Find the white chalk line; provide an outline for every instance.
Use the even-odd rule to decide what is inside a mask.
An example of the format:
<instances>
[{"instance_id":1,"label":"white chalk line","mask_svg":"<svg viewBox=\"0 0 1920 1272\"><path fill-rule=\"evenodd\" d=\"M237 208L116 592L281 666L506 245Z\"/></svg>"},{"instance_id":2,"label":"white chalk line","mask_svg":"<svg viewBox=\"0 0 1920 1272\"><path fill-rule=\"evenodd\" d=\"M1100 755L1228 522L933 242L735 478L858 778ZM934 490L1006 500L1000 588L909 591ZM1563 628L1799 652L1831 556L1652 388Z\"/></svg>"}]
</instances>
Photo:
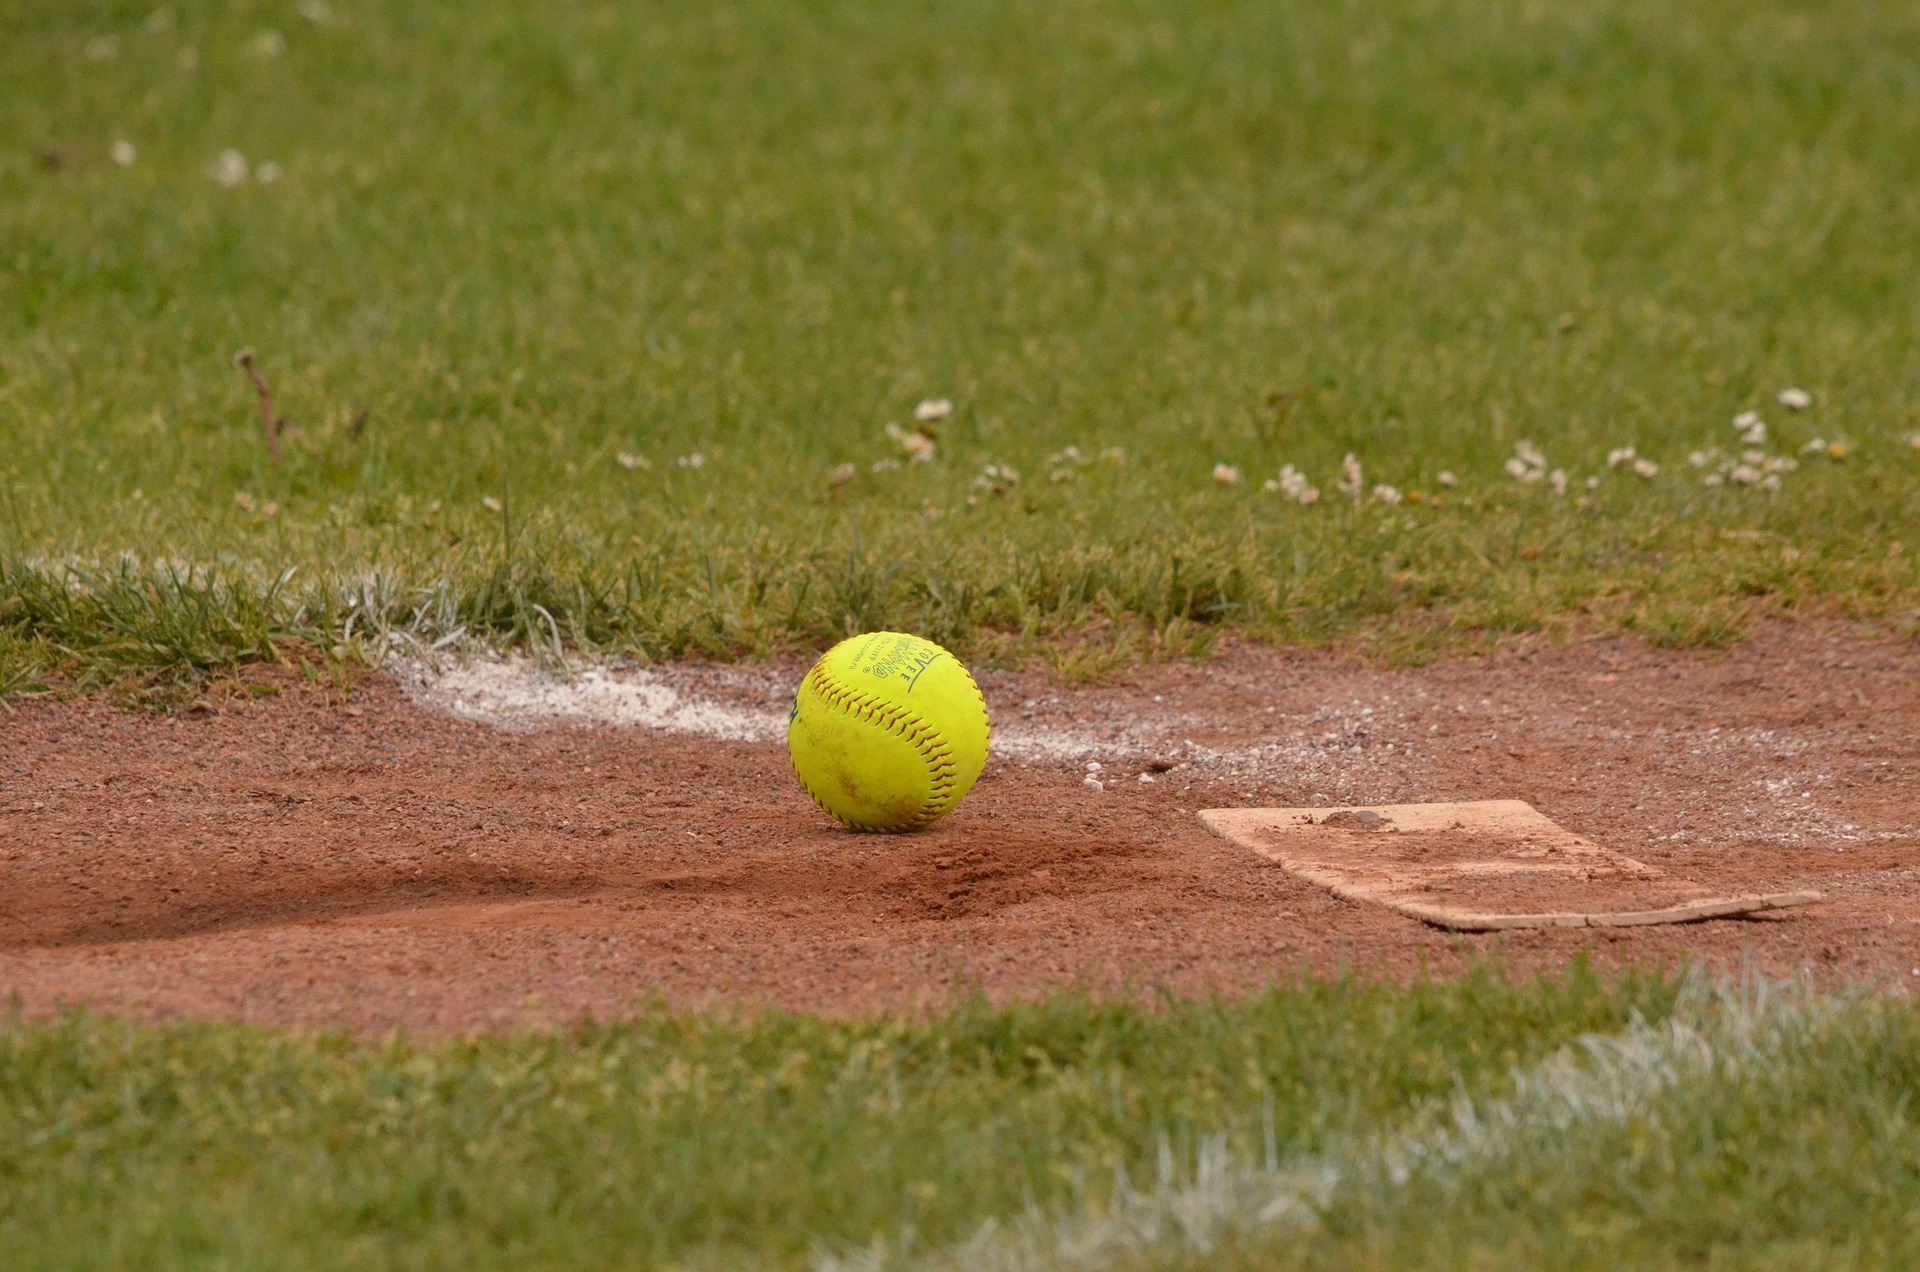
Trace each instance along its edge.
<instances>
[{"instance_id":1,"label":"white chalk line","mask_svg":"<svg viewBox=\"0 0 1920 1272\"><path fill-rule=\"evenodd\" d=\"M416 661L398 662L393 667L414 702L504 731L527 731L572 724L641 729L730 741L771 744L785 739L788 718L784 710L725 702L689 691L650 668L612 669L594 666L570 675L557 675L526 659L481 657L436 669ZM1167 739L1149 731L1121 739L1016 723L995 725L991 747L996 756L1028 762L1103 760L1169 749ZM1175 747L1211 757L1212 751L1177 742Z\"/></svg>"},{"instance_id":2,"label":"white chalk line","mask_svg":"<svg viewBox=\"0 0 1920 1272\"><path fill-rule=\"evenodd\" d=\"M1209 780L1255 784L1277 778L1308 790L1348 792L1345 803L1405 802L1407 773L1430 759L1428 744L1409 734L1397 710L1360 707L1348 712L1321 707L1290 730L1246 746L1210 746L1187 737L1203 721L1176 711L1102 722L1076 728L1037 724L1017 719L1016 703L996 708L991 751L998 758L1028 764L1085 765L1109 785L1141 781L1146 768L1182 770L1145 780L1175 780L1205 774ZM505 732L574 726L623 728L754 744L779 744L786 736L789 687L769 672L734 668L665 669L594 664L558 672L525 657L482 654L438 664L400 659L390 665L415 703ZM1750 821L1731 836L1687 831L1656 839L1692 839L1704 846L1733 841L1791 844L1903 839L1907 831L1870 831L1791 796L1821 782L1814 774L1795 774L1762 783L1775 808L1745 808ZM1764 738L1776 748L1782 740L1769 730Z\"/></svg>"},{"instance_id":3,"label":"white chalk line","mask_svg":"<svg viewBox=\"0 0 1920 1272\"><path fill-rule=\"evenodd\" d=\"M418 660L398 660L390 665L415 703L504 731L525 732L570 725L627 728L765 745L785 741L787 688L765 674L740 670L590 666L559 673L525 657L482 654L436 666ZM1003 703L992 730L992 755L1024 764L1064 764L1098 769L1106 784L1180 780L1183 771L1250 783L1278 777L1315 789L1377 792L1376 802L1393 802L1401 792L1394 782L1417 752L1407 741L1362 743L1353 732L1389 724L1388 716L1360 708L1349 718L1320 709L1305 728L1252 745L1217 747L1187 737L1201 721L1176 711L1075 729L1008 719L1018 708ZM704 679L731 690L729 702L697 686ZM1170 765L1180 771L1153 776Z\"/></svg>"},{"instance_id":4,"label":"white chalk line","mask_svg":"<svg viewBox=\"0 0 1920 1272\"><path fill-rule=\"evenodd\" d=\"M620 677L596 667L562 679L525 660L478 658L437 671L414 661L394 667L413 701L504 731L528 731L572 724L648 729L731 741L772 742L785 735L785 719L776 712L735 706L691 697L644 668Z\"/></svg>"},{"instance_id":5,"label":"white chalk line","mask_svg":"<svg viewBox=\"0 0 1920 1272\"><path fill-rule=\"evenodd\" d=\"M1224 1133L1205 1142L1188 1169L1176 1168L1164 1148L1156 1184L1140 1190L1121 1179L1104 1204L1076 1214L1034 1210L1008 1220L988 1221L969 1239L944 1250L913 1249L910 1233L895 1249L824 1252L815 1260L817 1272L906 1272L1050 1272L1192 1259L1265 1232L1311 1231L1329 1207L1344 1198L1390 1208L1394 1195L1421 1177L1452 1177L1506 1161L1547 1157L1586 1130L1629 1123L1665 1101L1791 1068L1818 1050L1823 1028L1847 1002L1757 981L1743 986L1715 985L1690 980L1672 1016L1655 1024L1637 1020L1616 1035L1592 1036L1512 1075L1510 1092L1498 1098L1458 1096L1420 1108L1395 1131L1359 1133L1322 1151L1282 1160L1250 1161L1232 1151Z\"/></svg>"}]
</instances>

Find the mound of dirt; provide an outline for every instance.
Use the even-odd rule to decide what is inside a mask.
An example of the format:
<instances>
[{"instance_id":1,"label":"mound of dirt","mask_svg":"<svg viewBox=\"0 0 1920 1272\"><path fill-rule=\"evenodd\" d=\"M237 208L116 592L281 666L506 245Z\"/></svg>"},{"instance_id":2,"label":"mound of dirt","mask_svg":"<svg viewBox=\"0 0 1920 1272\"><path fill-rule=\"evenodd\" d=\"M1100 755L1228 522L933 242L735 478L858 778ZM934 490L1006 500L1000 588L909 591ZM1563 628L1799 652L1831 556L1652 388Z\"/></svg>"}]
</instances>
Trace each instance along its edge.
<instances>
[{"instance_id":1,"label":"mound of dirt","mask_svg":"<svg viewBox=\"0 0 1920 1272\"><path fill-rule=\"evenodd\" d=\"M565 684L520 716L503 690L472 720L407 676L372 678L344 705L261 671L192 716L134 716L95 702L17 701L0 734L0 989L36 1013L70 1002L141 1015L216 1015L289 1024L442 1033L621 1014L639 998L744 1000L839 1012L939 1001L962 985L1007 997L1076 982L1107 990L1234 991L1309 969L1441 974L1498 949L1519 969L1556 967L1587 947L1601 964L1753 960L1768 971L1920 977L1920 657L1911 646L1780 626L1726 655L1669 653L1618 641L1401 671L1364 667L1327 654L1230 645L1204 667L1145 667L1120 687L1067 691L1034 674L983 676L1003 749L962 809L923 833L856 836L825 820L792 781L782 746L754 721L777 706L793 668L596 672L621 687L601 716L573 724ZM1673 928L1451 935L1334 897L1207 833L1193 815L1205 807L1380 804L1479 798L1523 798L1574 832L1671 873L1732 891L1823 890L1829 900L1799 911Z\"/></svg>"}]
</instances>

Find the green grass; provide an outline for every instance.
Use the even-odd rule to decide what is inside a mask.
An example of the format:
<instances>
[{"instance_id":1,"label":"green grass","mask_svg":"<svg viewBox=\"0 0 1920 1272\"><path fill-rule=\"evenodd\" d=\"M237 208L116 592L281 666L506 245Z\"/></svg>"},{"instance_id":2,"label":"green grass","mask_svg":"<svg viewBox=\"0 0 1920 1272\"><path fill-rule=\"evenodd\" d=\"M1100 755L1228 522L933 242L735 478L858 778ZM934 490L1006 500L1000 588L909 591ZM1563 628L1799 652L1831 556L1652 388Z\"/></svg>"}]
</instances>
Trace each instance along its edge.
<instances>
[{"instance_id":1,"label":"green grass","mask_svg":"<svg viewBox=\"0 0 1920 1272\"><path fill-rule=\"evenodd\" d=\"M1913 1267L1920 1259L1920 1140L1912 1106L1920 1088L1920 1015L1909 1001L1814 1005L1762 1013L1753 1039L1723 1028L1706 1031L1712 1057L1691 1057L1686 1046L1665 1053L1683 1055L1671 1084L1627 1105L1619 1117L1592 1119L1572 1134L1535 1125L1514 1136L1518 1143L1460 1171L1432 1170L1400 1195L1344 1198L1331 1209L1322 1243L1345 1254L1311 1266L1646 1268L1752 1267L1775 1268ZM1275 1260L1259 1252L1245 1266L1272 1267Z\"/></svg>"},{"instance_id":2,"label":"green grass","mask_svg":"<svg viewBox=\"0 0 1920 1272\"><path fill-rule=\"evenodd\" d=\"M0 1242L8 1267L604 1267L799 1265L818 1252L934 1252L1030 1209L1067 1213L1110 1194L1118 1172L1141 1184L1218 1136L1252 1158L1291 1158L1461 1091L1497 1095L1511 1072L1586 1034L1670 1013L1677 986L1654 977L1604 980L1578 967L1558 979L1510 982L1489 973L1406 988L1351 980L1301 982L1232 1002L1163 1002L1151 1008L1067 997L997 1009L975 1002L916 1020L645 1012L626 1024L467 1042L366 1044L222 1024L143 1026L88 1015L0 1025Z\"/></svg>"},{"instance_id":3,"label":"green grass","mask_svg":"<svg viewBox=\"0 0 1920 1272\"><path fill-rule=\"evenodd\" d=\"M1637 632L1660 645L1725 646L1765 615L1840 615L1920 631L1920 261L1920 10L1887 0L1203 2L470 4L15 1L0 18L0 694L127 681L173 686L252 659L294 659L319 676L397 648L465 639L672 657L802 650L865 627L911 627L984 658L1046 652L1065 674L1202 651L1223 630L1414 658L1527 633ZM1078 1240L1113 1266L1912 1266L1919 1251L1913 1100L1920 1013L1901 1000L1677 1000L1671 983L1303 984L1237 1003L975 1005L916 1021L663 1014L565 1035L384 1047L220 1025L141 1026L89 1017L0 1025L0 1246L8 1266L725 1266L842 1261L1044 1267ZM1731 416L1762 410L1770 455L1802 458L1776 491L1706 484L1689 451L1738 452ZM953 400L928 463L911 463L884 430L929 397ZM293 429L270 460L239 348L251 347ZM1501 470L1523 440L1571 478L1565 495ZM1306 507L1262 488L1290 463L1324 492ZM1583 1059L1557 1050L1589 1030L1619 1039ZM1626 445L1660 465L1648 479L1605 458ZM1366 469L1359 500L1335 490L1348 453ZM1167 1221L1219 1202L1217 1231ZM226 150L245 154L246 180L214 179ZM1775 404L1788 385L1814 394L1803 414Z\"/></svg>"},{"instance_id":4,"label":"green grass","mask_svg":"<svg viewBox=\"0 0 1920 1272\"><path fill-rule=\"evenodd\" d=\"M1727 644L1764 614L1847 614L1911 630L1920 593L1916 250L1920 235L1920 14L1890 0L1672 5L1637 0L1228 3L655 4L87 3L22 0L0 22L0 686L219 667L289 642L350 655L396 631L625 649L654 658L806 648L856 628L909 626L989 657L1083 637L1107 661L1193 652L1224 627L1291 642L1341 640L1404 658L1534 631L1636 630L1663 644ZM1816 437L1850 444L1846 460L1810 459L1775 492L1703 485L1689 450L1737 451L1731 416L1760 407L1782 456ZM932 462L872 472L921 397L951 397ZM230 359L249 345L298 431L279 465L268 461L251 388ZM1349 451L1367 477L1445 501L1355 503L1333 489ZM1523 438L1572 476L1566 497L1500 470ZM226 188L209 173L229 147L281 175ZM1288 462L1325 492L1308 508L1261 489ZM1604 462L1626 444L1662 465L1650 481ZM1001 494L973 483L989 463L1021 473ZM1789 384L1815 395L1800 415L1772 401Z\"/></svg>"},{"instance_id":5,"label":"green grass","mask_svg":"<svg viewBox=\"0 0 1920 1272\"><path fill-rule=\"evenodd\" d=\"M1907 1268L1920 1256L1920 1144L1911 1106L1920 1077L1920 1014L1910 999L1820 998L1763 984L1709 989L1695 983L1663 1020L1637 1020L1614 1036L1590 1038L1515 1073L1506 1088L1485 1096L1465 1089L1387 1123L1363 1125L1319 1152L1263 1165L1221 1137L1159 1183L1068 1214L1029 1214L917 1263L926 1269L1104 1268L1315 1269Z\"/></svg>"},{"instance_id":6,"label":"green grass","mask_svg":"<svg viewBox=\"0 0 1920 1272\"><path fill-rule=\"evenodd\" d=\"M1557 979L1512 982L1484 970L1450 982L1301 981L1238 1000L1132 1005L1067 996L996 1008L973 1002L914 1019L645 1011L623 1024L459 1042L378 1044L220 1024L141 1025L86 1015L0 1024L0 1240L9 1268L423 1268L820 1267L825 1269L1322 1268L1911 1267L1920 1252L1920 1007L1910 1000L1595 974L1578 965Z\"/></svg>"},{"instance_id":7,"label":"green grass","mask_svg":"<svg viewBox=\"0 0 1920 1272\"><path fill-rule=\"evenodd\" d=\"M1203 650L1223 630L1415 658L1523 634L1632 630L1661 645L1728 645L1763 615L1839 615L1920 630L1919 10L1887 0L1204 2L586 4L15 1L0 18L0 694L133 680L171 686L253 659L296 658L316 676L413 645L467 639L674 657L802 650L863 627L911 627L984 658L1046 651L1066 674ZM993 1265L1232 1187L1311 1200L1287 1222L1228 1217L1212 1246L1165 1224L1112 1254L1148 1266L1897 1266L1915 1263L1914 1009L1899 1000L1796 1003L1675 1005L1672 985L1573 976L1557 984L1307 985L1232 1004L974 1006L917 1022L653 1014L575 1035L383 1048L218 1025L147 1027L87 1017L0 1026L0 1245L10 1266L562 1266L796 1264L825 1253ZM1585 1030L1674 1051L1673 1076L1567 1115L1526 1074L1581 1090L1632 1049L1550 1058ZM1770 455L1802 457L1776 491L1706 484L1689 451L1738 452L1730 418L1758 407ZM954 400L929 463L911 463L884 430L928 397ZM271 461L239 348L251 347L294 429ZM1570 475L1567 493L1502 472L1522 440ZM1511 1150L1448 1131L1456 1099L1517 1134ZM1262 489L1290 463L1324 492L1309 508ZM1447 1168L1384 1172L1381 1153L1441 1145ZM1605 457L1628 444L1660 465L1647 479ZM1360 500L1335 490L1346 454L1365 465ZM226 150L245 154L246 180L214 179ZM1788 385L1814 394L1802 414L1774 402Z\"/></svg>"}]
</instances>

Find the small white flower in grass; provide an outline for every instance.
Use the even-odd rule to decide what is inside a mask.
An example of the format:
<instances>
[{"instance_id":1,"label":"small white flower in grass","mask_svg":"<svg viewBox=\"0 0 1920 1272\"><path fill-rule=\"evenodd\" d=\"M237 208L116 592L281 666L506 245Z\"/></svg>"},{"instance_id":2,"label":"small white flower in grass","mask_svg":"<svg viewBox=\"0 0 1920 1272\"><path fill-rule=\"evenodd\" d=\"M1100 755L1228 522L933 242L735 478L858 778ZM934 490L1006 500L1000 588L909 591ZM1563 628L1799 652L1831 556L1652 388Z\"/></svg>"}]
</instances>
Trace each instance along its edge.
<instances>
[{"instance_id":1,"label":"small white flower in grass","mask_svg":"<svg viewBox=\"0 0 1920 1272\"><path fill-rule=\"evenodd\" d=\"M123 167L131 166L137 158L137 151L132 143L124 139L118 139L112 145L110 153L113 161L116 165Z\"/></svg>"},{"instance_id":2,"label":"small white flower in grass","mask_svg":"<svg viewBox=\"0 0 1920 1272\"><path fill-rule=\"evenodd\" d=\"M1365 486L1362 466L1354 454L1349 453L1342 460L1342 478L1337 484L1338 489L1358 502L1364 494Z\"/></svg>"},{"instance_id":3,"label":"small white flower in grass","mask_svg":"<svg viewBox=\"0 0 1920 1272\"><path fill-rule=\"evenodd\" d=\"M231 189L239 186L247 179L249 172L247 160L242 153L234 149L228 149L221 153L211 171L211 175L224 187Z\"/></svg>"},{"instance_id":4,"label":"small white flower in grass","mask_svg":"<svg viewBox=\"0 0 1920 1272\"><path fill-rule=\"evenodd\" d=\"M1564 495L1568 487L1568 477L1565 471L1561 469L1555 469L1548 475L1548 482L1555 495Z\"/></svg>"},{"instance_id":5,"label":"small white flower in grass","mask_svg":"<svg viewBox=\"0 0 1920 1272\"><path fill-rule=\"evenodd\" d=\"M1077 446L1070 445L1049 456L1046 461L1049 468L1049 482L1056 484L1063 484L1074 480L1078 468L1084 466L1088 463Z\"/></svg>"},{"instance_id":6,"label":"small white flower in grass","mask_svg":"<svg viewBox=\"0 0 1920 1272\"><path fill-rule=\"evenodd\" d=\"M1766 452L1756 449L1746 449L1741 456L1741 461L1745 464L1755 466L1762 464L1767 458Z\"/></svg>"},{"instance_id":7,"label":"small white flower in grass","mask_svg":"<svg viewBox=\"0 0 1920 1272\"><path fill-rule=\"evenodd\" d=\"M303 0L297 9L301 17L315 26L324 26L330 24L333 18L332 10L321 0Z\"/></svg>"},{"instance_id":8,"label":"small white flower in grass","mask_svg":"<svg viewBox=\"0 0 1920 1272\"><path fill-rule=\"evenodd\" d=\"M1443 470L1437 476L1436 481L1441 487L1452 488L1457 487L1459 479L1456 474L1449 470Z\"/></svg>"},{"instance_id":9,"label":"small white flower in grass","mask_svg":"<svg viewBox=\"0 0 1920 1272\"><path fill-rule=\"evenodd\" d=\"M902 466L899 460L891 458L884 458L873 462L870 466L870 471L876 474L898 470Z\"/></svg>"},{"instance_id":10,"label":"small white flower in grass","mask_svg":"<svg viewBox=\"0 0 1920 1272\"><path fill-rule=\"evenodd\" d=\"M1590 475L1585 482L1586 488L1590 491L1597 490L1601 484L1601 478L1597 475Z\"/></svg>"},{"instance_id":11,"label":"small white flower in grass","mask_svg":"<svg viewBox=\"0 0 1920 1272\"><path fill-rule=\"evenodd\" d=\"M1241 473L1238 468L1222 462L1217 462L1212 469L1212 477L1215 482L1222 485L1234 485L1239 483L1241 479Z\"/></svg>"},{"instance_id":12,"label":"small white flower in grass","mask_svg":"<svg viewBox=\"0 0 1920 1272\"><path fill-rule=\"evenodd\" d=\"M1310 505L1318 501L1320 494L1318 489L1310 485L1305 475L1290 464L1283 466L1277 478L1268 480L1263 487L1266 491L1280 493L1286 498L1303 505Z\"/></svg>"},{"instance_id":13,"label":"small white flower in grass","mask_svg":"<svg viewBox=\"0 0 1920 1272\"><path fill-rule=\"evenodd\" d=\"M1614 468L1633 463L1637 457L1636 449L1630 446L1611 449L1608 454L1606 463L1609 468Z\"/></svg>"},{"instance_id":14,"label":"small white flower in grass","mask_svg":"<svg viewBox=\"0 0 1920 1272\"><path fill-rule=\"evenodd\" d=\"M915 420L923 423L944 420L953 414L953 403L946 399L928 399L920 402L913 412Z\"/></svg>"},{"instance_id":15,"label":"small white flower in grass","mask_svg":"<svg viewBox=\"0 0 1920 1272\"><path fill-rule=\"evenodd\" d=\"M1827 443L1824 439L1817 437L1812 439L1800 448L1799 454L1809 454L1824 451L1827 447Z\"/></svg>"},{"instance_id":16,"label":"small white flower in grass","mask_svg":"<svg viewBox=\"0 0 1920 1272\"><path fill-rule=\"evenodd\" d=\"M277 162L270 161L260 164L254 177L260 184L271 184L278 181L282 174L282 169Z\"/></svg>"},{"instance_id":17,"label":"small white flower in grass","mask_svg":"<svg viewBox=\"0 0 1920 1272\"><path fill-rule=\"evenodd\" d=\"M1396 505L1402 502L1403 498L1402 492L1396 487L1386 484L1378 484L1373 487L1372 496L1375 501L1391 505Z\"/></svg>"},{"instance_id":18,"label":"small white flower in grass","mask_svg":"<svg viewBox=\"0 0 1920 1272\"><path fill-rule=\"evenodd\" d=\"M1732 426L1741 433L1743 442L1748 445L1759 445L1765 442L1767 435L1766 426L1756 411L1746 411L1735 417Z\"/></svg>"},{"instance_id":19,"label":"small white flower in grass","mask_svg":"<svg viewBox=\"0 0 1920 1272\"><path fill-rule=\"evenodd\" d=\"M650 469L651 465L649 460L645 456L635 453L622 451L616 458L619 465L626 470L644 469Z\"/></svg>"},{"instance_id":20,"label":"small white flower in grass","mask_svg":"<svg viewBox=\"0 0 1920 1272\"><path fill-rule=\"evenodd\" d=\"M902 430L897 424L890 423L886 426L885 434L905 455L910 462L919 463L930 462L935 450L935 441L921 432Z\"/></svg>"},{"instance_id":21,"label":"small white flower in grass","mask_svg":"<svg viewBox=\"0 0 1920 1272\"><path fill-rule=\"evenodd\" d=\"M277 30L265 30L250 39L246 47L249 54L257 58L268 59L280 56L286 49L286 40Z\"/></svg>"},{"instance_id":22,"label":"small white flower in grass","mask_svg":"<svg viewBox=\"0 0 1920 1272\"><path fill-rule=\"evenodd\" d=\"M1710 463L1711 457L1707 452L1700 450L1693 450L1688 457L1688 463L1695 468L1704 468Z\"/></svg>"},{"instance_id":23,"label":"small white flower in grass","mask_svg":"<svg viewBox=\"0 0 1920 1272\"><path fill-rule=\"evenodd\" d=\"M1646 458L1635 459L1632 470L1643 479L1651 479L1659 474L1660 469L1658 463Z\"/></svg>"},{"instance_id":24,"label":"small white flower in grass","mask_svg":"<svg viewBox=\"0 0 1920 1272\"><path fill-rule=\"evenodd\" d=\"M678 458L676 462L679 467L689 469L701 469L706 462L706 458L702 452L694 452Z\"/></svg>"},{"instance_id":25,"label":"small white flower in grass","mask_svg":"<svg viewBox=\"0 0 1920 1272\"><path fill-rule=\"evenodd\" d=\"M1781 487L1781 480L1779 476L1775 474L1769 474L1763 477L1760 484L1763 489L1773 491L1778 491Z\"/></svg>"},{"instance_id":26,"label":"small white flower in grass","mask_svg":"<svg viewBox=\"0 0 1920 1272\"><path fill-rule=\"evenodd\" d=\"M497 498L489 495L482 498L481 503L488 511L498 513L502 511L503 507L501 501Z\"/></svg>"},{"instance_id":27,"label":"small white flower in grass","mask_svg":"<svg viewBox=\"0 0 1920 1272\"><path fill-rule=\"evenodd\" d=\"M1020 479L1018 472L1008 465L990 463L985 465L980 474L975 477L972 484L975 488L989 491L995 495L1005 495Z\"/></svg>"},{"instance_id":28,"label":"small white flower in grass","mask_svg":"<svg viewBox=\"0 0 1920 1272\"><path fill-rule=\"evenodd\" d=\"M1739 485L1751 486L1757 484L1763 475L1759 469L1752 465L1743 463L1734 467L1727 475L1730 480Z\"/></svg>"},{"instance_id":29,"label":"small white flower in grass","mask_svg":"<svg viewBox=\"0 0 1920 1272\"><path fill-rule=\"evenodd\" d=\"M1516 444L1515 454L1504 462L1504 470L1514 479L1526 484L1537 483L1545 477L1547 460L1543 453L1530 441L1522 440Z\"/></svg>"},{"instance_id":30,"label":"small white flower in grass","mask_svg":"<svg viewBox=\"0 0 1920 1272\"><path fill-rule=\"evenodd\" d=\"M830 484L836 487L843 486L851 482L856 474L855 466L849 463L845 463L835 467L830 474Z\"/></svg>"},{"instance_id":31,"label":"small white flower in grass","mask_svg":"<svg viewBox=\"0 0 1920 1272\"><path fill-rule=\"evenodd\" d=\"M1703 485L1710 487L1716 487L1724 484L1725 476L1717 472L1709 474L1703 478Z\"/></svg>"},{"instance_id":32,"label":"small white flower in grass","mask_svg":"<svg viewBox=\"0 0 1920 1272\"><path fill-rule=\"evenodd\" d=\"M1777 396L1779 403L1792 410L1804 410L1810 407L1813 402L1812 396L1804 390L1797 388L1788 388L1781 391Z\"/></svg>"}]
</instances>

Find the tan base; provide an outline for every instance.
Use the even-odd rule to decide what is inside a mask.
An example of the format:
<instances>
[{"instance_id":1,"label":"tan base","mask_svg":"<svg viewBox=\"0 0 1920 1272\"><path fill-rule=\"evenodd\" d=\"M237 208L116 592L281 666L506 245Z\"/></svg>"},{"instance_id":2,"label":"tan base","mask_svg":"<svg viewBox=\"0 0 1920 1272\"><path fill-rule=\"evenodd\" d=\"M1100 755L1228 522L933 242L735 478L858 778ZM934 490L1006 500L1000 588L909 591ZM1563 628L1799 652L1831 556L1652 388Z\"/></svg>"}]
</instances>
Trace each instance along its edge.
<instances>
[{"instance_id":1,"label":"tan base","mask_svg":"<svg viewBox=\"0 0 1920 1272\"><path fill-rule=\"evenodd\" d=\"M1299 877L1348 899L1376 904L1439 927L1469 931L1554 927L1625 926L1696 921L1809 904L1823 897L1815 891L1727 895L1695 883L1667 878L1661 871L1594 844L1562 828L1523 801L1499 800L1343 808L1211 809L1198 815L1212 833L1251 849Z\"/></svg>"}]
</instances>

